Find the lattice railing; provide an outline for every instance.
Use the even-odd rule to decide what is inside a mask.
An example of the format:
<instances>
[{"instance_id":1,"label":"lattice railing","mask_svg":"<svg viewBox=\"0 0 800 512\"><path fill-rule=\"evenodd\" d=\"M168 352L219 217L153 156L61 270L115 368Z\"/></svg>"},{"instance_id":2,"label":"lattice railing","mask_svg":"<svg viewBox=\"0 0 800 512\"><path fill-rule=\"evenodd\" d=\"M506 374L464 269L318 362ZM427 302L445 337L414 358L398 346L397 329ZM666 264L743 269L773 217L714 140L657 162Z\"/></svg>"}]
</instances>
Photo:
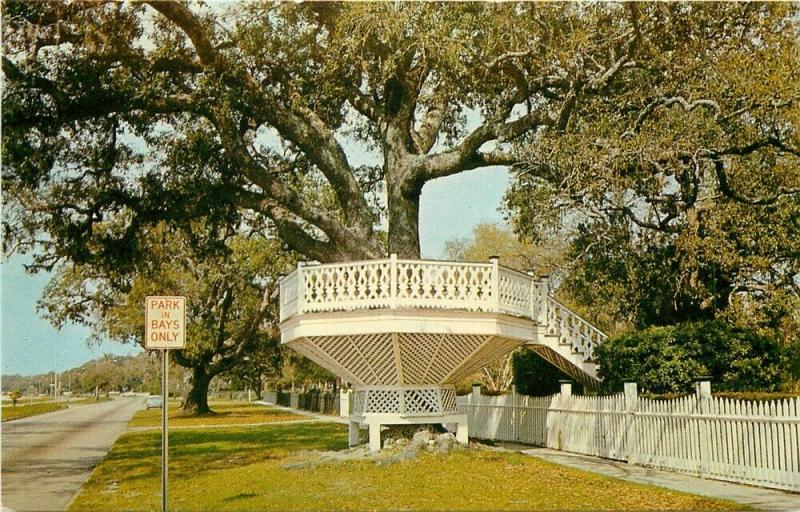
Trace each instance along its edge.
<instances>
[{"instance_id":1,"label":"lattice railing","mask_svg":"<svg viewBox=\"0 0 800 512\"><path fill-rule=\"evenodd\" d=\"M356 415L371 414L397 414L405 416L425 416L457 413L458 409L455 388L450 386L368 386L361 388L356 388L355 397L352 413Z\"/></svg>"},{"instance_id":2,"label":"lattice railing","mask_svg":"<svg viewBox=\"0 0 800 512\"><path fill-rule=\"evenodd\" d=\"M538 292L532 286L533 280L531 276L508 269L500 268L498 274L498 289L499 307L500 311L506 312L522 316L533 317L533 295Z\"/></svg>"},{"instance_id":3,"label":"lattice railing","mask_svg":"<svg viewBox=\"0 0 800 512\"><path fill-rule=\"evenodd\" d=\"M546 304L546 330L547 334L558 337L559 342L570 345L573 352L583 354L586 359L592 360L594 348L608 337L605 334L568 308L551 297L547 297Z\"/></svg>"},{"instance_id":4,"label":"lattice railing","mask_svg":"<svg viewBox=\"0 0 800 512\"><path fill-rule=\"evenodd\" d=\"M298 302L299 287L298 282L299 271L295 270L280 280L280 320L282 321L299 313Z\"/></svg>"},{"instance_id":5,"label":"lattice railing","mask_svg":"<svg viewBox=\"0 0 800 512\"><path fill-rule=\"evenodd\" d=\"M544 326L548 335L557 336L560 343L569 345L574 353L582 353L590 360L594 347L606 338L603 333L550 296L546 283L529 275L499 266L497 259L488 264L417 260L400 260L393 255L390 259L318 265L303 264L281 281L281 321L301 313L348 311L363 309L421 308L495 312L531 318Z\"/></svg>"},{"instance_id":6,"label":"lattice railing","mask_svg":"<svg viewBox=\"0 0 800 512\"><path fill-rule=\"evenodd\" d=\"M302 308L300 312L310 312L386 308L390 306L391 290L390 263L387 259L362 262L305 266L297 268L302 280L298 289L298 296L302 297Z\"/></svg>"}]
</instances>

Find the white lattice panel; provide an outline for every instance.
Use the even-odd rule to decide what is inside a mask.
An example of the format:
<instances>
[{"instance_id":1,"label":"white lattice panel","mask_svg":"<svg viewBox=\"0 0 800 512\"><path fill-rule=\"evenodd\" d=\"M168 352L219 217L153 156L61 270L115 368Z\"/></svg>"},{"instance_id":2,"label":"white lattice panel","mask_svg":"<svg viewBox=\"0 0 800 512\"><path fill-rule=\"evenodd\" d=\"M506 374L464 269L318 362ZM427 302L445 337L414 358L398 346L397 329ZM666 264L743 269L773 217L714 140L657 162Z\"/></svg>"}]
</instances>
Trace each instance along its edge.
<instances>
[{"instance_id":1,"label":"white lattice panel","mask_svg":"<svg viewBox=\"0 0 800 512\"><path fill-rule=\"evenodd\" d=\"M337 375L354 384L365 384L358 376L351 372L350 368L346 367L339 361L331 357L330 355L319 349L317 345L306 338L298 338L287 345L294 350Z\"/></svg>"},{"instance_id":2,"label":"white lattice panel","mask_svg":"<svg viewBox=\"0 0 800 512\"><path fill-rule=\"evenodd\" d=\"M458 411L455 389L451 386L368 386L356 390L354 404L353 413L357 415L368 414L397 414L403 416L435 416Z\"/></svg>"},{"instance_id":3,"label":"white lattice panel","mask_svg":"<svg viewBox=\"0 0 800 512\"><path fill-rule=\"evenodd\" d=\"M525 340L499 337L488 337L487 342L467 358L445 381L451 383L464 378L478 371L482 368L506 355L522 344Z\"/></svg>"},{"instance_id":4,"label":"white lattice panel","mask_svg":"<svg viewBox=\"0 0 800 512\"><path fill-rule=\"evenodd\" d=\"M401 354L403 378L403 384L444 383L447 376L466 360L477 348L484 344L489 336L469 335L429 334L412 334L404 333L398 335Z\"/></svg>"},{"instance_id":5,"label":"white lattice panel","mask_svg":"<svg viewBox=\"0 0 800 512\"><path fill-rule=\"evenodd\" d=\"M333 360L337 362L337 366L347 369L348 373L354 376L356 380L346 379L352 382L363 385L382 384L398 384L397 366L395 359L391 333L377 334L354 336L336 336L307 338L318 350ZM321 365L331 370L328 366Z\"/></svg>"},{"instance_id":6,"label":"white lattice panel","mask_svg":"<svg viewBox=\"0 0 800 512\"><path fill-rule=\"evenodd\" d=\"M367 403L365 412L374 413L386 414L390 413L397 414L401 413L401 398L399 390L388 389L383 390L369 390L367 394Z\"/></svg>"},{"instance_id":7,"label":"white lattice panel","mask_svg":"<svg viewBox=\"0 0 800 512\"><path fill-rule=\"evenodd\" d=\"M404 413L409 414L436 413L440 411L439 400L439 389L407 389L403 391L404 401Z\"/></svg>"},{"instance_id":8,"label":"white lattice panel","mask_svg":"<svg viewBox=\"0 0 800 512\"><path fill-rule=\"evenodd\" d=\"M451 388L443 388L441 392L441 398L442 410L446 413L457 412L458 410L457 397L455 389Z\"/></svg>"}]
</instances>

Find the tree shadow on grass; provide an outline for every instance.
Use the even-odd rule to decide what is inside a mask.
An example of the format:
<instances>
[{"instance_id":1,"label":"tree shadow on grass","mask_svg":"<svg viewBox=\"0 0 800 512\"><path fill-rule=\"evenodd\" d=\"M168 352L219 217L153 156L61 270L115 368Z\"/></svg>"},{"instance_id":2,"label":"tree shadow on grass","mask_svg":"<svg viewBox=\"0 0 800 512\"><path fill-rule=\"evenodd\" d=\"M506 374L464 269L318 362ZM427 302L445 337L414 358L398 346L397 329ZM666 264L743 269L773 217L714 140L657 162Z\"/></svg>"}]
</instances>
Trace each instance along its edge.
<instances>
[{"instance_id":1,"label":"tree shadow on grass","mask_svg":"<svg viewBox=\"0 0 800 512\"><path fill-rule=\"evenodd\" d=\"M169 433L170 473L177 479L183 474L196 473L247 465L287 456L291 452L303 450L340 450L347 447L347 440L344 426L330 423L304 423L298 424L240 428L181 430ZM105 475L118 480L123 474L126 480L157 478L160 474L161 434L158 430L125 434L120 438L101 466L100 477Z\"/></svg>"}]
</instances>

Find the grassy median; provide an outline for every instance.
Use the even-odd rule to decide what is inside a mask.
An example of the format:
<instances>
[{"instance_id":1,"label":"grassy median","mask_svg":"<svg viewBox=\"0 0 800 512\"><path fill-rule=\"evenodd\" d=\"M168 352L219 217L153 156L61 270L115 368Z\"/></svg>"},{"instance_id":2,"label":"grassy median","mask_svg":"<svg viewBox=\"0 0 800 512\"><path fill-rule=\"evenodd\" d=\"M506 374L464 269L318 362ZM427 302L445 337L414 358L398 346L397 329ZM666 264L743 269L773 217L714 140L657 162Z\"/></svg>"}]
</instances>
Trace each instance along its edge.
<instances>
[{"instance_id":1,"label":"grassy median","mask_svg":"<svg viewBox=\"0 0 800 512\"><path fill-rule=\"evenodd\" d=\"M104 397L97 400L90 398L79 398L68 401L61 401L57 402L40 400L29 401L25 399L20 399L16 406L9 402L3 401L1 413L3 422L33 416L39 415L64 409L74 406L87 405L109 400L110 399Z\"/></svg>"},{"instance_id":2,"label":"grassy median","mask_svg":"<svg viewBox=\"0 0 800 512\"><path fill-rule=\"evenodd\" d=\"M241 425L278 422L298 420L308 420L308 417L281 410L247 402L212 402L210 406L214 412L210 414L198 416L185 415L177 404L169 406L169 426L183 427L202 426ZM161 408L152 408L138 411L129 423L129 427L161 427Z\"/></svg>"},{"instance_id":3,"label":"grassy median","mask_svg":"<svg viewBox=\"0 0 800 512\"><path fill-rule=\"evenodd\" d=\"M346 426L330 423L309 422L261 426L177 430L170 433L170 511L327 510L514 510L549 509L590 510L727 510L744 508L734 503L705 498L622 481L558 465L516 453L468 450L442 455L421 454L418 459L382 467L369 460L313 465L299 465L300 469L287 469L285 465L309 459L308 451L345 449L346 445ZM156 510L160 507L160 433L156 431L129 432L120 438L106 458L96 469L71 506L71 511Z\"/></svg>"},{"instance_id":4,"label":"grassy median","mask_svg":"<svg viewBox=\"0 0 800 512\"><path fill-rule=\"evenodd\" d=\"M14 406L4 402L2 405L2 421L8 421L33 416L47 413L67 408L67 404L58 402L41 402L25 403L21 402Z\"/></svg>"}]
</instances>

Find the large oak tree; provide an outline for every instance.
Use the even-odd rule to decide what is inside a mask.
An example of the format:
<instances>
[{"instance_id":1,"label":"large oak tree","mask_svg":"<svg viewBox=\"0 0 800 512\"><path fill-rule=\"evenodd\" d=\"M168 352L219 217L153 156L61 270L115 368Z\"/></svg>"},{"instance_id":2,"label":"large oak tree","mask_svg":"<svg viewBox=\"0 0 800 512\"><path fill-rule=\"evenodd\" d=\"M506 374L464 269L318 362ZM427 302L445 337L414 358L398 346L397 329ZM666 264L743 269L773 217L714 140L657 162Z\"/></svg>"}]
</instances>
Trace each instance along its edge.
<instances>
[{"instance_id":1,"label":"large oak tree","mask_svg":"<svg viewBox=\"0 0 800 512\"><path fill-rule=\"evenodd\" d=\"M620 146L638 166L636 177L651 166L653 187L665 166L681 163L673 178L690 197L702 185L687 172L698 158L709 163L723 194L748 202L779 199L795 192L793 181L765 182L766 191L740 188L736 170L725 165L737 153L781 156L796 151L795 117L779 114L798 102L784 87L797 71L782 69L773 78L776 87L754 88L758 81L729 84L713 72L715 61L734 68L740 55L753 54L747 65L766 69L775 46L797 35L795 7L790 4L743 4L335 3L303 4L254 2L212 6L157 0L142 2L3 2L3 125L4 239L7 251L34 249L34 266L50 267L64 261L111 273L135 274L143 261L148 233L158 222L190 233L197 247L214 246L222 228L275 232L291 250L319 262L371 258L395 251L402 257L419 257L419 202L424 185L431 180L490 165L512 166L559 190L596 180L591 150ZM698 122L730 126L731 137L710 129L692 154L637 154L637 146L648 147L648 133L667 138L683 135L681 123L652 124L677 110L703 115ZM570 166L539 165L543 151L568 163L573 152L580 157ZM655 197L665 205L666 217L636 220L669 224L675 199ZM630 166L608 166L620 176L628 176ZM635 215L638 210L622 205L621 213ZM606 181L590 189L601 196Z\"/></svg>"},{"instance_id":2,"label":"large oak tree","mask_svg":"<svg viewBox=\"0 0 800 512\"><path fill-rule=\"evenodd\" d=\"M797 4L708 6L675 3L653 7L652 15L669 31L656 29L658 37L644 37L635 68L620 76L615 95L581 98L564 132L542 131L524 149L526 163L518 166L508 200L519 233L534 239L556 229L573 241L570 260L577 263L565 283L571 297L612 332L618 329L718 317L749 327L759 326L789 342L800 339L800 63L800 27ZM640 18L639 29L650 33L649 23Z\"/></svg>"},{"instance_id":3,"label":"large oak tree","mask_svg":"<svg viewBox=\"0 0 800 512\"><path fill-rule=\"evenodd\" d=\"M404 257L419 257L419 197L426 181L489 165L513 165L521 161L512 144L567 130L578 107L590 97L627 109L624 96L643 79L659 40L669 36L676 20L664 18L657 7L629 5L459 4L231 4L228 11L170 1L153 1L140 4L101 2L8 2L4 4L4 177L9 195L23 208L9 232L9 243L29 243L43 230L41 264L63 257L87 261L136 256L137 236L145 226L161 219L178 223L192 217L245 211L269 221L293 250L320 261L378 257L386 252L377 229L384 209L388 223L388 250ZM342 144L345 136L379 154L380 165L356 165ZM738 8L709 8L703 20L720 16L723 29ZM168 148L183 144L190 153L175 161ZM206 155L211 150L219 155L210 163L191 154ZM114 220L115 230L97 228Z\"/></svg>"}]
</instances>

